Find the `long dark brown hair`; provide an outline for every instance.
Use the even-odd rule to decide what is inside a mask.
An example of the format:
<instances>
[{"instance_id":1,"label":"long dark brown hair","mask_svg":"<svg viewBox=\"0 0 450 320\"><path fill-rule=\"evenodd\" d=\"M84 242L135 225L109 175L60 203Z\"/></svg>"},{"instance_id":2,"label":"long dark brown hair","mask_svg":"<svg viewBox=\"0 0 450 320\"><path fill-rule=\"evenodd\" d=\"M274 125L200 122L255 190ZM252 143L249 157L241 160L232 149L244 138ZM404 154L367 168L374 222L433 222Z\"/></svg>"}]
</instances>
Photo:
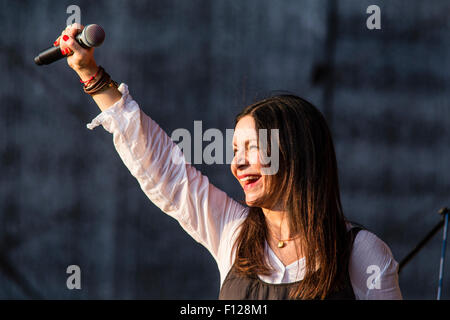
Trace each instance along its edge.
<instances>
[{"instance_id":1,"label":"long dark brown hair","mask_svg":"<svg viewBox=\"0 0 450 320\"><path fill-rule=\"evenodd\" d=\"M306 100L291 94L283 94L268 98L248 106L236 116L235 126L242 117L249 115L253 117L257 135L259 139L259 129L267 129L267 155L271 154L271 129L278 129L279 137L279 171L275 174L266 176L264 188L268 191L263 197L250 206L248 215L242 225L235 243L236 254L235 265L238 273L252 277L259 274L268 275L272 270L265 258L265 242L268 237L268 231L262 207L267 208L276 203L281 203L287 212L286 217L289 222L291 234L300 234L302 241L301 251L305 258L305 276L290 293L290 298L299 299L324 299L330 293L344 286L350 247L350 240L346 228L346 220L343 214L339 190L338 174L335 151L331 135L325 119L318 109Z\"/></svg>"}]
</instances>

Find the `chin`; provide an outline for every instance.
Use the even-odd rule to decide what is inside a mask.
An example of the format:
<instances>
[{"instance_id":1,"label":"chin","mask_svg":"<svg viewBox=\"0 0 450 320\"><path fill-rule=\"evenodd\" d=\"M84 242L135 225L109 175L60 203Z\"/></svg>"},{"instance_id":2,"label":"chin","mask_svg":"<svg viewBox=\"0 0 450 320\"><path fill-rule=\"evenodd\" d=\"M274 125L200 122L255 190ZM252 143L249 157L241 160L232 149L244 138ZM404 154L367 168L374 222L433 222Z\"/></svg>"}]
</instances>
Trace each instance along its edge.
<instances>
[{"instance_id":1,"label":"chin","mask_svg":"<svg viewBox=\"0 0 450 320\"><path fill-rule=\"evenodd\" d=\"M245 201L248 206L258 206L258 203L257 203L259 200L259 198L247 198L246 196Z\"/></svg>"}]
</instances>

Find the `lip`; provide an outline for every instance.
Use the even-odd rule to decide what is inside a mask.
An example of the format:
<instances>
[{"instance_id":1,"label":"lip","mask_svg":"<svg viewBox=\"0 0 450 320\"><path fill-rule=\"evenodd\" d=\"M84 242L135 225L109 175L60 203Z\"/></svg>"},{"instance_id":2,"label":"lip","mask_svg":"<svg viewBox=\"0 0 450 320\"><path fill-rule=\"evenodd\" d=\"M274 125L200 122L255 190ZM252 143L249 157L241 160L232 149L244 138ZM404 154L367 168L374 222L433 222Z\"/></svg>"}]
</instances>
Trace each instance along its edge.
<instances>
[{"instance_id":1,"label":"lip","mask_svg":"<svg viewBox=\"0 0 450 320\"><path fill-rule=\"evenodd\" d=\"M243 188L245 192L246 191L251 190L253 188L261 181L261 175L259 179L252 183L244 184Z\"/></svg>"},{"instance_id":2,"label":"lip","mask_svg":"<svg viewBox=\"0 0 450 320\"><path fill-rule=\"evenodd\" d=\"M248 174L238 175L237 178L240 179L241 179L247 176L261 176L260 174L254 173L255 174L250 173Z\"/></svg>"}]
</instances>

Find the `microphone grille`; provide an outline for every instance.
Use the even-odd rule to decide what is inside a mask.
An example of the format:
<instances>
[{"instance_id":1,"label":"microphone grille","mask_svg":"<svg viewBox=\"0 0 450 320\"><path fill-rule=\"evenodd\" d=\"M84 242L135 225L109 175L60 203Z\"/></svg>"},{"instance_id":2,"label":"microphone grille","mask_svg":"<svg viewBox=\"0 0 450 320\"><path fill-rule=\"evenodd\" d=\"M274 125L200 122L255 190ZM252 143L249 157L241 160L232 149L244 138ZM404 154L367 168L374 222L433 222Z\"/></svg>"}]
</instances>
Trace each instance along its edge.
<instances>
[{"instance_id":1,"label":"microphone grille","mask_svg":"<svg viewBox=\"0 0 450 320\"><path fill-rule=\"evenodd\" d=\"M83 31L84 37L83 37L89 47L95 47L100 46L103 42L105 38L105 33L103 29L103 28L96 24L91 24L87 26L86 26Z\"/></svg>"}]
</instances>

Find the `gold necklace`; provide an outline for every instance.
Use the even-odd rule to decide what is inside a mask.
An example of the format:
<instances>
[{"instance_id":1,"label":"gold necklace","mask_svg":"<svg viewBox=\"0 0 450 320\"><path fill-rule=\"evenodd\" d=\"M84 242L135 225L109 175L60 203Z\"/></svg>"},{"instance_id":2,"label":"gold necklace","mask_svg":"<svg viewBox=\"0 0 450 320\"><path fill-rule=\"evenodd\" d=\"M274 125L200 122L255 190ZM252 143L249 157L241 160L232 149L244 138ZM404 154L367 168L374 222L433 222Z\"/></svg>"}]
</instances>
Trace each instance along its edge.
<instances>
[{"instance_id":1,"label":"gold necklace","mask_svg":"<svg viewBox=\"0 0 450 320\"><path fill-rule=\"evenodd\" d=\"M299 235L295 236L284 240L282 239L277 238L272 232L270 232L274 238L278 241L277 246L279 248L284 248L286 246L287 242L297 238L301 236Z\"/></svg>"}]
</instances>

